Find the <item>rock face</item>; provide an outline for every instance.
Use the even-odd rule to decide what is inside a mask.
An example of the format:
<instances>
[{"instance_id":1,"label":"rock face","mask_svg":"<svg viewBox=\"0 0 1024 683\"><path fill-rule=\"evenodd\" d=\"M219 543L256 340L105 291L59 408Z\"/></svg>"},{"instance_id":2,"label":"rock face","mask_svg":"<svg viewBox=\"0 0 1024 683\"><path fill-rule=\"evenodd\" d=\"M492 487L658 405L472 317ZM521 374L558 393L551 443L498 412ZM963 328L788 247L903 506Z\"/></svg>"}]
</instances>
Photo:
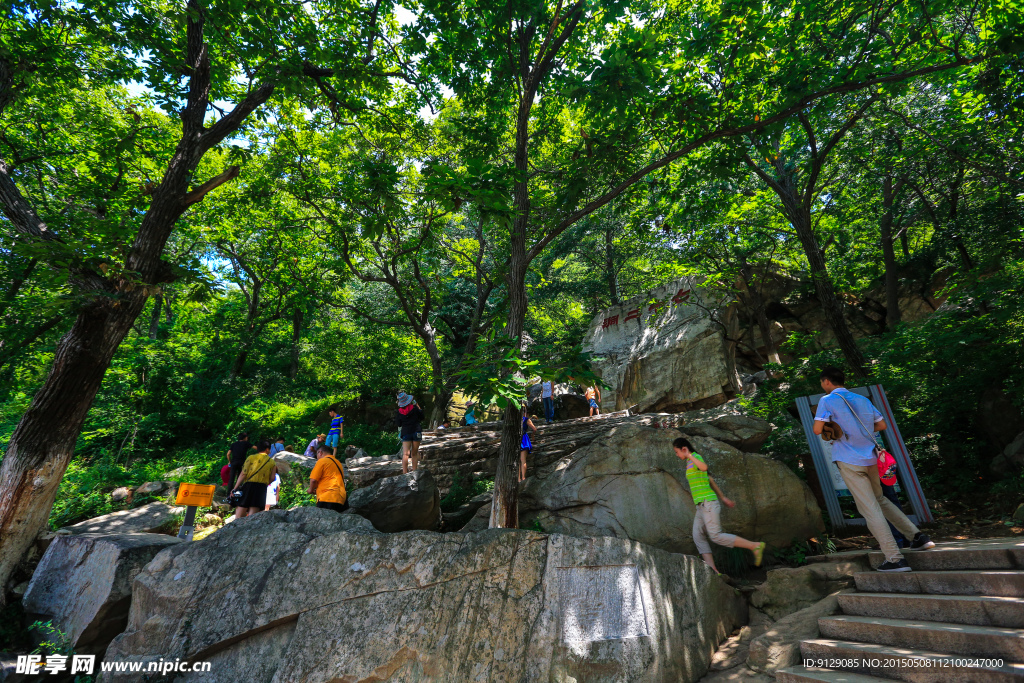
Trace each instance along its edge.
<instances>
[{"instance_id":1,"label":"rock face","mask_svg":"<svg viewBox=\"0 0 1024 683\"><path fill-rule=\"evenodd\" d=\"M134 492L135 495L154 495L162 493L169 490L175 483L170 481L155 481L151 482L146 482L137 487Z\"/></svg>"},{"instance_id":2,"label":"rock face","mask_svg":"<svg viewBox=\"0 0 1024 683\"><path fill-rule=\"evenodd\" d=\"M676 412L719 405L736 396L740 390L740 379L735 366L735 349L723 332L737 326L735 306L722 306L718 299L700 286L700 279L681 278L598 314L591 323L585 339L585 349L595 356L594 369L611 388L602 393L602 411L622 410L635 406L634 412Z\"/></svg>"},{"instance_id":3,"label":"rock face","mask_svg":"<svg viewBox=\"0 0 1024 683\"><path fill-rule=\"evenodd\" d=\"M177 545L160 554L137 579L128 630L109 647L106 658L142 662L176 658L210 661L217 680L250 682L407 681L697 681L706 670L716 644L746 618L744 601L696 558L667 553L632 542L609 538L587 539L498 529L478 534L441 534L422 532L388 535L347 525L362 518L310 508L259 514L228 525L199 543ZM257 546L261 550L236 567L225 566L223 559ZM142 674L123 674L112 680L142 680Z\"/></svg>"},{"instance_id":4,"label":"rock face","mask_svg":"<svg viewBox=\"0 0 1024 683\"><path fill-rule=\"evenodd\" d=\"M353 491L347 500L352 512L369 520L378 531L390 533L412 530L437 530L440 520L440 494L432 475L424 468L405 474L384 478L367 487Z\"/></svg>"},{"instance_id":5,"label":"rock face","mask_svg":"<svg viewBox=\"0 0 1024 683\"><path fill-rule=\"evenodd\" d=\"M35 571L23 601L25 612L44 621L50 619L66 634L79 653L102 653L113 638L122 632L127 625L132 583L141 570L164 548L180 543L179 539L167 535L142 533L135 534L59 536L51 543Z\"/></svg>"},{"instance_id":6,"label":"rock face","mask_svg":"<svg viewBox=\"0 0 1024 683\"><path fill-rule=\"evenodd\" d=\"M763 441L771 430L770 423L740 415L732 403L715 408L676 414L652 414L630 415L623 411L550 424L534 421L539 433L531 436L535 446L528 463L528 475L586 446L615 427L627 424L674 427L689 435L707 435L730 444L752 444ZM430 470L443 494L447 492L456 473L465 481L493 477L496 470L501 423L486 423L438 433L425 433L420 449L421 467ZM346 478L359 487L365 487L382 478L401 473L401 453L394 455L350 459L345 462Z\"/></svg>"},{"instance_id":7,"label":"rock face","mask_svg":"<svg viewBox=\"0 0 1024 683\"><path fill-rule=\"evenodd\" d=\"M809 607L835 592L854 586L854 573L859 572L870 571L871 568L866 558L844 562L826 562L810 564L801 567L773 569L767 572L766 580L751 594L750 601L753 606L765 612L774 619L779 619L800 610Z\"/></svg>"},{"instance_id":8,"label":"rock face","mask_svg":"<svg viewBox=\"0 0 1024 683\"><path fill-rule=\"evenodd\" d=\"M684 464L674 454L670 443L682 433L673 429L655 429L633 423L616 427L586 447L541 470L525 481L520 498L520 523L525 528L536 522L546 531L582 536L612 536L634 540L672 552L697 553L692 540L692 525L695 509L685 476ZM715 482L738 504L732 509L722 507L723 530L754 540L763 540L776 547L789 546L794 539L805 539L824 529L820 511L808 487L782 463L754 454L744 453L723 443L704 437L689 437L695 449L706 459ZM482 508L465 529L474 530L486 527L489 508Z\"/></svg>"},{"instance_id":9,"label":"rock face","mask_svg":"<svg viewBox=\"0 0 1024 683\"><path fill-rule=\"evenodd\" d=\"M308 470L312 470L316 463L316 458L310 457L300 454L287 451L281 451L275 455L273 459L279 463L285 463L302 467Z\"/></svg>"},{"instance_id":10,"label":"rock face","mask_svg":"<svg viewBox=\"0 0 1024 683\"><path fill-rule=\"evenodd\" d=\"M61 529L61 533L76 535L81 534L104 534L147 533L165 530L174 525L180 515L184 515L185 507L172 506L161 502L155 502L133 509L119 511L84 521Z\"/></svg>"}]
</instances>

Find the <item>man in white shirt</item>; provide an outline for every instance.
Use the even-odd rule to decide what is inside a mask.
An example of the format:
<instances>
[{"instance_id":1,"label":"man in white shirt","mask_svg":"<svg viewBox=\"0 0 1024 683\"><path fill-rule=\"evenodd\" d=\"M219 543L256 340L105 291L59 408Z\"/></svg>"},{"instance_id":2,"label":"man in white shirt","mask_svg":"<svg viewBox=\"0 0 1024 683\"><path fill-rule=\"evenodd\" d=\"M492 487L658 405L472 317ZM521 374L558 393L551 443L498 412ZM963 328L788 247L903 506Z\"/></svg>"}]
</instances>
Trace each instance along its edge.
<instances>
[{"instance_id":1,"label":"man in white shirt","mask_svg":"<svg viewBox=\"0 0 1024 683\"><path fill-rule=\"evenodd\" d=\"M550 380L542 382L542 400L545 419L546 423L552 423L554 419L553 386L553 382Z\"/></svg>"},{"instance_id":2,"label":"man in white shirt","mask_svg":"<svg viewBox=\"0 0 1024 683\"><path fill-rule=\"evenodd\" d=\"M816 435L822 434L825 424L830 421L837 423L842 429L844 436L832 442L832 457L853 497L858 510L865 520L869 530L879 543L886 560L877 569L884 572L903 572L911 570L899 549L886 520L890 522L907 538L913 538L910 549L921 550L932 548L935 544L914 525L899 508L883 496L878 470L874 432L884 431L887 426L881 414L867 398L851 392L845 388L845 375L839 368L825 367L820 376L821 387L827 394L818 402L813 430Z\"/></svg>"}]
</instances>

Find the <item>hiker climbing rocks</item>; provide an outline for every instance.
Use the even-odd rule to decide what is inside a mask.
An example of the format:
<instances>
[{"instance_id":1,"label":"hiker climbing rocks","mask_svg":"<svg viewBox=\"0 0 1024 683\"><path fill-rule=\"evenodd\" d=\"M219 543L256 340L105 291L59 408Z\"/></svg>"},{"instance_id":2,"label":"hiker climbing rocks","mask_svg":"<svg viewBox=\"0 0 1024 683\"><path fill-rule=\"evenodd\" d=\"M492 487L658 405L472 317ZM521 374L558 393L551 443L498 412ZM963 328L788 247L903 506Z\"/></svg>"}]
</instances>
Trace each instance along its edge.
<instances>
[{"instance_id":1,"label":"hiker climbing rocks","mask_svg":"<svg viewBox=\"0 0 1024 683\"><path fill-rule=\"evenodd\" d=\"M422 431L421 424L424 414L412 396L400 391L397 396L398 408L396 412L395 421L399 428L403 451L402 457L403 461L403 474L409 472L411 460L411 467L413 471L417 470L419 457L418 449L422 439Z\"/></svg>"},{"instance_id":2,"label":"hiker climbing rocks","mask_svg":"<svg viewBox=\"0 0 1024 683\"><path fill-rule=\"evenodd\" d=\"M693 526L693 538L698 551L704 560L717 573L709 541L727 547L738 547L752 550L755 566L760 566L766 543L751 541L732 534L724 533L721 528L721 503L731 508L736 504L724 494L708 472L708 466L702 457L693 451L690 442L684 438L678 438L673 441L673 448L677 457L686 462L686 475L696 508Z\"/></svg>"},{"instance_id":3,"label":"hiker climbing rocks","mask_svg":"<svg viewBox=\"0 0 1024 683\"><path fill-rule=\"evenodd\" d=\"M584 395L589 407L589 416L598 415L600 414L600 410L599 403L601 399L601 395L600 391L595 384L587 387Z\"/></svg>"},{"instance_id":4,"label":"hiker climbing rocks","mask_svg":"<svg viewBox=\"0 0 1024 683\"><path fill-rule=\"evenodd\" d=\"M522 432L520 454L520 462L519 481L526 479L527 465L527 456L532 451L533 445L529 435L529 431L538 432L529 416L526 404L521 408Z\"/></svg>"}]
</instances>

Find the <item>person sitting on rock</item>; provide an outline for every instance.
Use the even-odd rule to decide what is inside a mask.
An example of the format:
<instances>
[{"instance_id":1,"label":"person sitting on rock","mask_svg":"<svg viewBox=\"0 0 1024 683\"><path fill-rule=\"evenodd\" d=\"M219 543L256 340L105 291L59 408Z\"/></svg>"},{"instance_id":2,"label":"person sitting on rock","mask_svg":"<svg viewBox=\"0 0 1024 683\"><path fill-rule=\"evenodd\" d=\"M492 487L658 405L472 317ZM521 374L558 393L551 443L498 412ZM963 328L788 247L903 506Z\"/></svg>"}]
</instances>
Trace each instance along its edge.
<instances>
[{"instance_id":1,"label":"person sitting on rock","mask_svg":"<svg viewBox=\"0 0 1024 683\"><path fill-rule=\"evenodd\" d=\"M422 431L421 424L424 414L412 396L400 391L397 396L398 409L395 416L395 422L399 428L403 451L403 474L408 473L411 460L411 469L414 471L418 469L418 449L422 439Z\"/></svg>"},{"instance_id":2,"label":"person sitting on rock","mask_svg":"<svg viewBox=\"0 0 1024 683\"><path fill-rule=\"evenodd\" d=\"M326 438L326 434L320 432L317 437L310 441L305 450L304 455L311 458L316 458L319 446L325 443Z\"/></svg>"},{"instance_id":3,"label":"person sitting on rock","mask_svg":"<svg viewBox=\"0 0 1024 683\"><path fill-rule=\"evenodd\" d=\"M310 474L310 483L307 493L316 494L317 500L316 507L333 510L340 513L348 509L347 496L343 475L343 467L340 461L334 456L332 448L325 444L318 447L317 454L317 462Z\"/></svg>"},{"instance_id":4,"label":"person sitting on rock","mask_svg":"<svg viewBox=\"0 0 1024 683\"><path fill-rule=\"evenodd\" d=\"M277 471L275 462L269 456L270 442L262 439L257 446L257 452L246 459L234 490L241 490L242 496L235 511L235 518L240 519L244 517L264 510L266 505L267 487Z\"/></svg>"},{"instance_id":5,"label":"person sitting on rock","mask_svg":"<svg viewBox=\"0 0 1024 683\"><path fill-rule=\"evenodd\" d=\"M601 399L601 394L599 389L596 385L592 385L586 388L585 395L584 394L589 406L589 416L600 415L600 410L599 403Z\"/></svg>"},{"instance_id":6,"label":"person sitting on rock","mask_svg":"<svg viewBox=\"0 0 1024 683\"><path fill-rule=\"evenodd\" d=\"M538 432L528 414L527 407L525 403L521 410L522 426L522 431L520 457L520 462L519 481L523 481L526 477L527 467L527 456L532 450L533 446L529 435L529 431Z\"/></svg>"},{"instance_id":7,"label":"person sitting on rock","mask_svg":"<svg viewBox=\"0 0 1024 683\"><path fill-rule=\"evenodd\" d=\"M762 542L754 542L735 535L722 532L720 519L722 502L729 508L735 507L735 502L725 496L708 472L708 466L702 457L693 451L690 442L685 438L680 437L673 441L673 448L677 456L686 463L686 475L696 508L693 525L693 538L698 551L704 560L715 572L719 573L713 559L712 551L709 541L727 547L738 547L752 550L755 566L761 565L766 544Z\"/></svg>"},{"instance_id":8,"label":"person sitting on rock","mask_svg":"<svg viewBox=\"0 0 1024 683\"><path fill-rule=\"evenodd\" d=\"M477 420L475 416L475 404L472 400L466 403L466 412L464 416L465 424L468 425L472 425L477 423Z\"/></svg>"}]
</instances>

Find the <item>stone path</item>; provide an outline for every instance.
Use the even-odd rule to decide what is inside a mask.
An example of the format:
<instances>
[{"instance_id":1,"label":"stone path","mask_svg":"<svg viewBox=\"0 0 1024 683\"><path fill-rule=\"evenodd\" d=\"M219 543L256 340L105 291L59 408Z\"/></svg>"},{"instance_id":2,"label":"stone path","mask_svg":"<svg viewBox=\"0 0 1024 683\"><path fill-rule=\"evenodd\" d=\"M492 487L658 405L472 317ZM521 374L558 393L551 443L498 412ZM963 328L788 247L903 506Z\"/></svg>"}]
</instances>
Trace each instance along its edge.
<instances>
[{"instance_id":1,"label":"stone path","mask_svg":"<svg viewBox=\"0 0 1024 683\"><path fill-rule=\"evenodd\" d=\"M861 572L855 575L857 592L838 596L842 614L819 619L820 638L801 642L803 660L817 660L833 666L798 666L778 671L776 680L780 683L829 682L857 683L897 680L919 683L1024 681L1024 541L1017 539L978 539L939 544L932 550L904 554L914 571L902 573ZM885 559L879 551L867 553L873 568Z\"/></svg>"},{"instance_id":2,"label":"stone path","mask_svg":"<svg viewBox=\"0 0 1024 683\"><path fill-rule=\"evenodd\" d=\"M732 403L713 409L674 414L662 413L631 414L627 410L545 424L542 420L534 418L538 433L530 436L535 446L529 462L529 471L545 466L587 445L613 428L625 424L677 428L696 436L707 436L753 451L771 431L771 426L762 420L738 415ZM494 476L501 435L501 422L491 422L434 432L425 432L419 449L421 464L430 470L443 493L447 491L456 472L465 479L490 478ZM395 454L376 457L350 458L346 460L346 474L359 487L368 486L379 479L401 473L401 451Z\"/></svg>"}]
</instances>

